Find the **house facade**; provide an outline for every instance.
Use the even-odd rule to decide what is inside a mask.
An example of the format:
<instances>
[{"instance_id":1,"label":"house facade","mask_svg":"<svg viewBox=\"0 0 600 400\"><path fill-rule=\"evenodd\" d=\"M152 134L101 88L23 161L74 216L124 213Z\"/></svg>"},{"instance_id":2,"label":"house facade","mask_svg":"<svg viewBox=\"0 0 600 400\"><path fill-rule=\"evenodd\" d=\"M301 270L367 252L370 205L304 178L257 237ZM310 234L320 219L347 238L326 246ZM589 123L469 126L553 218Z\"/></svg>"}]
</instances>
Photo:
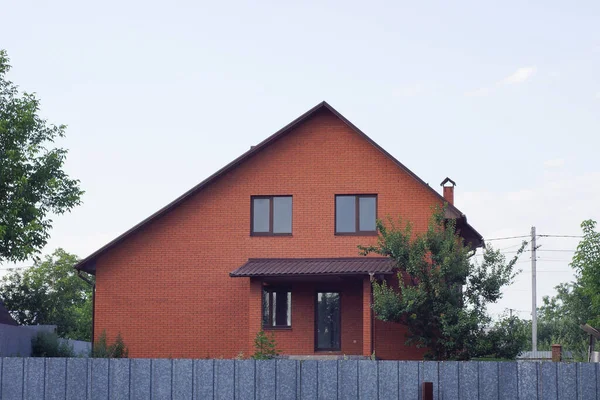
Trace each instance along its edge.
<instances>
[{"instance_id":1,"label":"house facade","mask_svg":"<svg viewBox=\"0 0 600 400\"><path fill-rule=\"evenodd\" d=\"M390 217L411 221L417 233L426 229L433 206L447 203L447 217L455 219L461 235L474 247L482 245L482 238L467 222L465 217L454 205L452 187L444 188L446 199L425 183L324 101L174 201L79 263L75 268L96 275L94 318L94 334L97 338L104 330L110 339L121 333L132 357L229 358L253 353L256 334L262 329L274 332L278 349L285 355L331 354L369 356L374 352L380 359L421 359L423 350L404 345L405 325L377 321L371 310L371 279L395 279L394 264L387 258L359 256L357 246L377 243L375 219Z\"/></svg>"}]
</instances>

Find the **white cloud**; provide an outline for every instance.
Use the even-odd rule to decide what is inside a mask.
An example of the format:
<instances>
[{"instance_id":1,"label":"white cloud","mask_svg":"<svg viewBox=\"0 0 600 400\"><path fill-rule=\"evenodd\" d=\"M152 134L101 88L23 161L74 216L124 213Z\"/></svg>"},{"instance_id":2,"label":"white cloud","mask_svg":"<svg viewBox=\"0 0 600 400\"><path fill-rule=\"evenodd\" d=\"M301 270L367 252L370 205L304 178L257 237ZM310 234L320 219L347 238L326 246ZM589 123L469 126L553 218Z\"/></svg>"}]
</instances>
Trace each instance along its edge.
<instances>
[{"instance_id":1,"label":"white cloud","mask_svg":"<svg viewBox=\"0 0 600 400\"><path fill-rule=\"evenodd\" d=\"M491 91L490 88L484 87L470 91L464 93L465 96L472 97L480 97L487 96L490 92Z\"/></svg>"},{"instance_id":2,"label":"white cloud","mask_svg":"<svg viewBox=\"0 0 600 400\"><path fill-rule=\"evenodd\" d=\"M563 167L565 164L565 160L561 158L557 158L559 159L552 159L544 161L544 167L547 168L556 168Z\"/></svg>"},{"instance_id":3,"label":"white cloud","mask_svg":"<svg viewBox=\"0 0 600 400\"><path fill-rule=\"evenodd\" d=\"M523 83L528 80L533 76L536 71L535 65L530 67L526 67L518 68L514 73L500 81L499 84L519 84Z\"/></svg>"}]
</instances>

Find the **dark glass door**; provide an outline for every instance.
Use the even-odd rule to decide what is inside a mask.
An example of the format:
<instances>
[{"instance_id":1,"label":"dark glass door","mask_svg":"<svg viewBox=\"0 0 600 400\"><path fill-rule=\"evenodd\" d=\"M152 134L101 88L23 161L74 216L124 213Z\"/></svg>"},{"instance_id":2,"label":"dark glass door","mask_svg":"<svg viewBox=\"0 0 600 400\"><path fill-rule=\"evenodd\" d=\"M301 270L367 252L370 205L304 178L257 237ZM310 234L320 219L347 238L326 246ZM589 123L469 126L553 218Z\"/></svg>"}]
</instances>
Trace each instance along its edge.
<instances>
[{"instance_id":1,"label":"dark glass door","mask_svg":"<svg viewBox=\"0 0 600 400\"><path fill-rule=\"evenodd\" d=\"M315 318L315 346L316 350L324 350L337 351L341 349L340 340L341 328L340 292L318 292L316 297Z\"/></svg>"}]
</instances>

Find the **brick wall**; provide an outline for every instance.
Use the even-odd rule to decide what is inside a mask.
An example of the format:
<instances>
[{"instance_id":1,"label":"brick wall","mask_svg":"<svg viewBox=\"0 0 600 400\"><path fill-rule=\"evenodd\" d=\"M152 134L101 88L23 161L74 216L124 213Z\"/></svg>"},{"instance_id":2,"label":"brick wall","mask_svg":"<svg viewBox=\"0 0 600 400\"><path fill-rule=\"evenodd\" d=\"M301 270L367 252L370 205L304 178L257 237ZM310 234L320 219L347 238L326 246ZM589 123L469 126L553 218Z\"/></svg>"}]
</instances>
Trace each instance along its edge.
<instances>
[{"instance_id":1,"label":"brick wall","mask_svg":"<svg viewBox=\"0 0 600 400\"><path fill-rule=\"evenodd\" d=\"M357 245L374 243L376 237L334 236L334 195L348 193L378 193L378 218L390 216L412 221L417 232L425 229L433 205L440 200L327 110L322 110L295 129L194 195L165 215L147 225L101 256L97 261L96 336L105 330L110 338L120 332L134 357L233 357L241 352L252 353L253 331L260 327L260 307L249 303L251 282L245 278L230 278L227 274L250 258L289 257L357 257ZM293 194L293 237L253 237L249 236L251 195L276 195ZM296 330L285 338L283 333L277 333L283 352L310 350L314 332L309 322L315 316L302 307L302 294L294 294L293 314L295 323L306 322L307 330L300 339ZM385 341L375 327L376 338ZM357 342L356 353L360 353L362 344ZM361 302L357 301L358 312L362 312Z\"/></svg>"}]
</instances>

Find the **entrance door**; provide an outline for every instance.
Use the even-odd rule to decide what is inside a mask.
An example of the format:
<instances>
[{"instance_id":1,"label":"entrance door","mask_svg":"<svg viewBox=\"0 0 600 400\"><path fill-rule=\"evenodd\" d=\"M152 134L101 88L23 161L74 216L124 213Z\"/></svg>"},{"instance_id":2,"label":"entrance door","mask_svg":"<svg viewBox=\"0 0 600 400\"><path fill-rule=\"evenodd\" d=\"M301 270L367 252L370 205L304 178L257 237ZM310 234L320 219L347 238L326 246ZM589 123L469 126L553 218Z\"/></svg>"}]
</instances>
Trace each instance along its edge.
<instances>
[{"instance_id":1,"label":"entrance door","mask_svg":"<svg viewBox=\"0 0 600 400\"><path fill-rule=\"evenodd\" d=\"M315 316L315 349L318 351L337 351L341 350L341 305L339 292L318 292L316 297Z\"/></svg>"}]
</instances>

